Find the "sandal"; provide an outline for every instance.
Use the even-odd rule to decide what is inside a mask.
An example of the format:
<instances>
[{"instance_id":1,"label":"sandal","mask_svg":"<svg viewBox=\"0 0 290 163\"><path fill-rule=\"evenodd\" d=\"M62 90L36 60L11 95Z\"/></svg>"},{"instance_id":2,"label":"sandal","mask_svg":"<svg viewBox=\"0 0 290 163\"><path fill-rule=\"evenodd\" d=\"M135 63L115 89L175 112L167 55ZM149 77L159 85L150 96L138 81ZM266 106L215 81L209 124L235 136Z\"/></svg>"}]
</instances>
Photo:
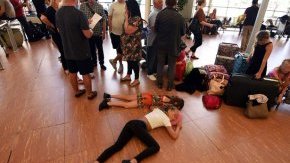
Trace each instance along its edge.
<instances>
[{"instance_id":1,"label":"sandal","mask_svg":"<svg viewBox=\"0 0 290 163\"><path fill-rule=\"evenodd\" d=\"M84 89L80 90L79 90L75 93L75 97L79 97L83 95L84 93L85 95L86 90Z\"/></svg>"},{"instance_id":2,"label":"sandal","mask_svg":"<svg viewBox=\"0 0 290 163\"><path fill-rule=\"evenodd\" d=\"M136 80L131 83L130 84L131 88L132 87L136 86L140 84L140 81L138 80Z\"/></svg>"},{"instance_id":3,"label":"sandal","mask_svg":"<svg viewBox=\"0 0 290 163\"><path fill-rule=\"evenodd\" d=\"M127 76L126 76L122 78L121 77L121 82L127 81L131 81L131 78Z\"/></svg>"},{"instance_id":4,"label":"sandal","mask_svg":"<svg viewBox=\"0 0 290 163\"><path fill-rule=\"evenodd\" d=\"M91 100L97 96L97 91L93 91L86 97L90 100Z\"/></svg>"}]
</instances>

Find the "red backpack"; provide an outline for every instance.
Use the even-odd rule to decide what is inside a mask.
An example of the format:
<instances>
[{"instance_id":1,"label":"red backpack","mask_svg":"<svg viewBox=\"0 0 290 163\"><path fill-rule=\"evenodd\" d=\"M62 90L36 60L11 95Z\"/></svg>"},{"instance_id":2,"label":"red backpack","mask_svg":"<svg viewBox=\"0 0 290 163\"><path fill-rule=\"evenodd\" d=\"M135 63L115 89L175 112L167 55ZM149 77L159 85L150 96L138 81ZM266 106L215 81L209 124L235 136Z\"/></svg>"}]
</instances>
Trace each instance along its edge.
<instances>
[{"instance_id":1,"label":"red backpack","mask_svg":"<svg viewBox=\"0 0 290 163\"><path fill-rule=\"evenodd\" d=\"M221 97L214 95L210 95L206 94L208 95L203 95L202 98L203 104L206 109L210 110L214 110L219 109L222 103L222 101Z\"/></svg>"}]
</instances>

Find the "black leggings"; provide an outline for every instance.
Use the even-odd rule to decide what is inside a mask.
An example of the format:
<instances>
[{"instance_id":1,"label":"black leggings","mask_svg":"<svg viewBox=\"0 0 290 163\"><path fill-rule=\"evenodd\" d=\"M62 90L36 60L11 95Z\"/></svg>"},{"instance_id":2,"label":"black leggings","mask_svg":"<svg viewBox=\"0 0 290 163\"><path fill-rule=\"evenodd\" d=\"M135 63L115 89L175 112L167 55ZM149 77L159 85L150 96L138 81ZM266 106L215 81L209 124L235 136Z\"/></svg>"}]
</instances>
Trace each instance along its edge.
<instances>
[{"instance_id":1,"label":"black leggings","mask_svg":"<svg viewBox=\"0 0 290 163\"><path fill-rule=\"evenodd\" d=\"M127 122L120 135L119 135L118 139L115 144L105 150L97 159L97 161L101 162L105 161L115 153L121 150L129 141L134 136L135 136L145 144L148 147L134 158L139 162L145 158L150 156L158 152L160 148L160 146L148 132L146 125L143 121L139 120L132 120L128 122Z\"/></svg>"},{"instance_id":2,"label":"black leggings","mask_svg":"<svg viewBox=\"0 0 290 163\"><path fill-rule=\"evenodd\" d=\"M194 35L194 45L189 49L194 53L195 53L197 48L202 45L202 35L201 31L200 31L193 33Z\"/></svg>"},{"instance_id":3,"label":"black leggings","mask_svg":"<svg viewBox=\"0 0 290 163\"><path fill-rule=\"evenodd\" d=\"M135 80L139 79L139 61L127 61L128 63L128 69L127 74L130 75L132 74L132 69L134 72L135 76Z\"/></svg>"}]
</instances>

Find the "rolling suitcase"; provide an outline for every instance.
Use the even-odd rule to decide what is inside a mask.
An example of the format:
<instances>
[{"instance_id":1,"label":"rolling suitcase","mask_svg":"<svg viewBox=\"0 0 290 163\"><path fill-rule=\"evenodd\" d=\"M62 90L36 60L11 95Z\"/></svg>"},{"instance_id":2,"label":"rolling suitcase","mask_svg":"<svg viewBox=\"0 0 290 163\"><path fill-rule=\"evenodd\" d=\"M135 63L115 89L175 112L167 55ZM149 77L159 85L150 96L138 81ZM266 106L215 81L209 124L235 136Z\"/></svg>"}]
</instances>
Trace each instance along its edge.
<instances>
[{"instance_id":1,"label":"rolling suitcase","mask_svg":"<svg viewBox=\"0 0 290 163\"><path fill-rule=\"evenodd\" d=\"M227 70L229 74L232 72L234 64L235 56L239 51L240 50L238 44L228 43L223 42L219 44L219 46L215 62L214 64L217 65L223 65Z\"/></svg>"},{"instance_id":2,"label":"rolling suitcase","mask_svg":"<svg viewBox=\"0 0 290 163\"><path fill-rule=\"evenodd\" d=\"M248 100L248 95L253 94L263 94L267 96L268 100L267 104L269 109L275 105L276 103L276 97L278 96L279 92L279 82L276 80L265 78L261 80L258 80L254 79L250 76L243 74L233 74L229 81L229 82L225 90L224 96L224 100L227 105L229 105L241 107L246 107L246 104Z\"/></svg>"},{"instance_id":3,"label":"rolling suitcase","mask_svg":"<svg viewBox=\"0 0 290 163\"><path fill-rule=\"evenodd\" d=\"M213 64L218 65L223 65L227 71L229 73L227 74L231 74L231 73L233 70L234 64L234 60L236 60L232 57L224 56L217 55L215 61L215 63Z\"/></svg>"},{"instance_id":4,"label":"rolling suitcase","mask_svg":"<svg viewBox=\"0 0 290 163\"><path fill-rule=\"evenodd\" d=\"M217 56L223 56L235 58L233 57L238 53L240 49L238 45L237 44L229 43L227 43L223 42L219 44L218 53L217 51Z\"/></svg>"}]
</instances>

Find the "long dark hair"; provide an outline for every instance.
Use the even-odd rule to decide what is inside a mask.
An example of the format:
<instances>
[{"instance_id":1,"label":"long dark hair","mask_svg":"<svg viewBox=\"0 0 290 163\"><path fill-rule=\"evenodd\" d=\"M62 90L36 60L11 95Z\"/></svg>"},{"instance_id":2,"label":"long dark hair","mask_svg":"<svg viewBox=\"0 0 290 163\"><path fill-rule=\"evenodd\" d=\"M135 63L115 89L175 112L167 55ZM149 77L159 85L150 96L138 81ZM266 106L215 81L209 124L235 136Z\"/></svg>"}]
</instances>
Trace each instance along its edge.
<instances>
[{"instance_id":1,"label":"long dark hair","mask_svg":"<svg viewBox=\"0 0 290 163\"><path fill-rule=\"evenodd\" d=\"M128 13L129 17L133 17L137 16L141 17L141 15L139 5L136 1L137 0L127 0L126 2L127 10L128 8Z\"/></svg>"}]
</instances>

